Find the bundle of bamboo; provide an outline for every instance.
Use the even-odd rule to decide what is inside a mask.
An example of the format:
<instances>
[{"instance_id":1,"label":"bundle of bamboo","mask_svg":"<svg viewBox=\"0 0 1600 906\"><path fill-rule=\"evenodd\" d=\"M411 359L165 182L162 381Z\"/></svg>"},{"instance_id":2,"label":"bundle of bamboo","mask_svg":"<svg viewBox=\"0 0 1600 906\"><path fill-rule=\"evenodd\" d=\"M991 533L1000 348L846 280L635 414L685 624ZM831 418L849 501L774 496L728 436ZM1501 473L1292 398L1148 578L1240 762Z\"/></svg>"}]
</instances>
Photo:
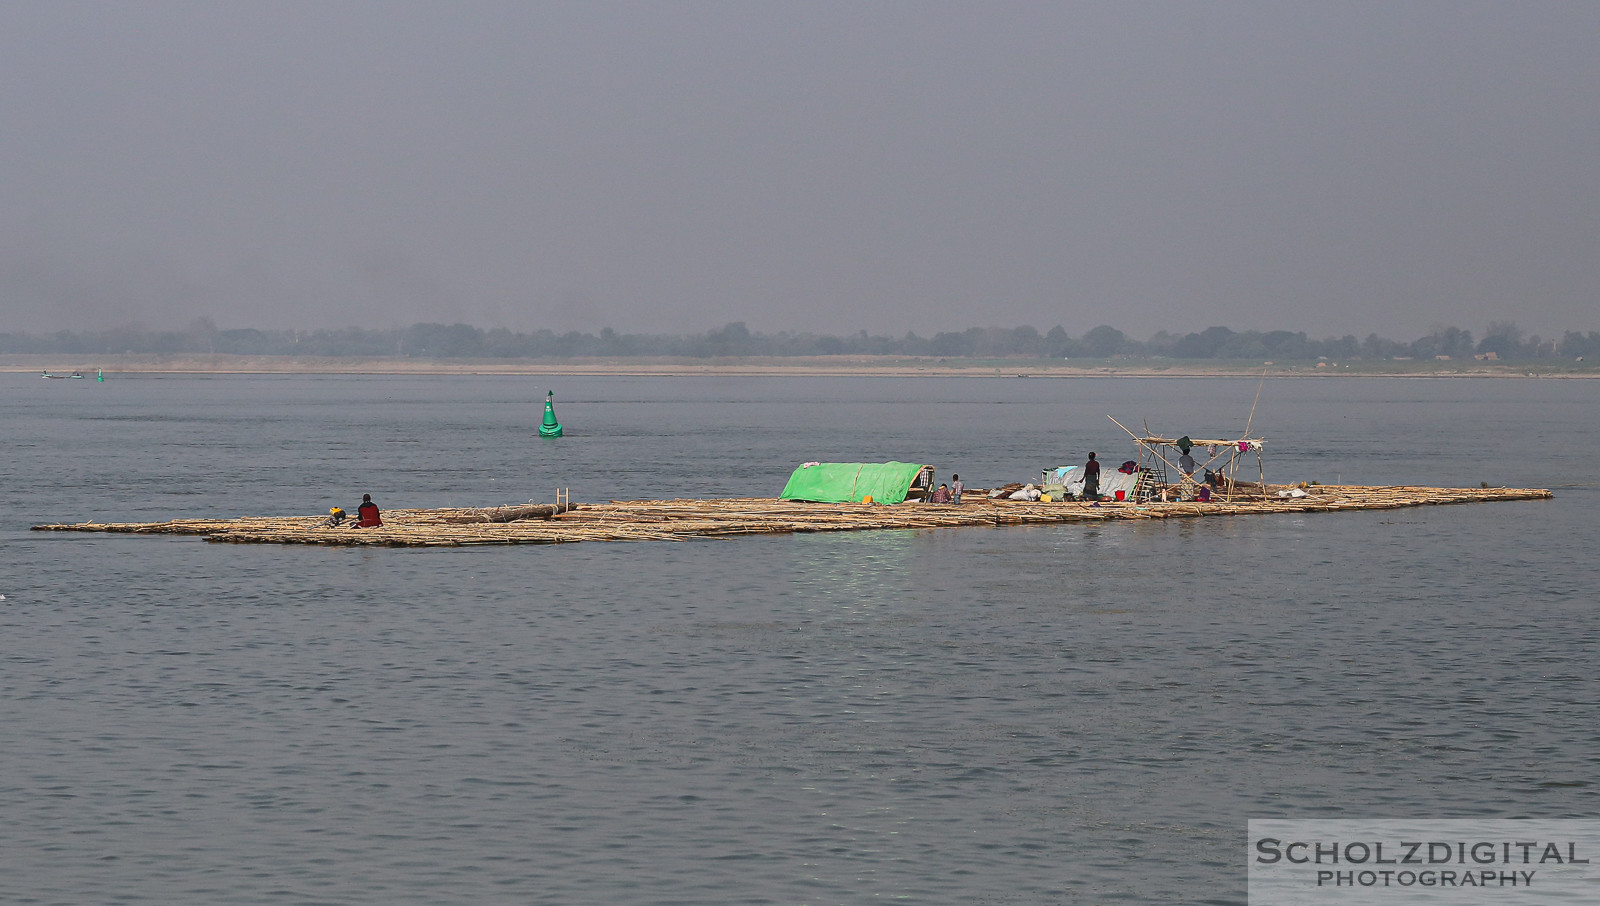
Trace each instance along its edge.
<instances>
[{"instance_id":1,"label":"bundle of bamboo","mask_svg":"<svg viewBox=\"0 0 1600 906\"><path fill-rule=\"evenodd\" d=\"M1415 487L1310 486L1303 497L1258 496L1208 502L1035 502L977 499L954 505L906 504L891 506L853 503L827 504L755 498L612 501L598 505L528 506L481 509L386 509L382 527L360 529L329 525L323 516L255 517L139 523L82 523L33 526L40 531L200 535L213 542L345 545L446 546L497 544L545 544L608 540L682 540L756 534L1070 523L1116 519L1151 519L1375 509L1474 502L1550 498L1549 490L1496 488L1460 489Z\"/></svg>"}]
</instances>

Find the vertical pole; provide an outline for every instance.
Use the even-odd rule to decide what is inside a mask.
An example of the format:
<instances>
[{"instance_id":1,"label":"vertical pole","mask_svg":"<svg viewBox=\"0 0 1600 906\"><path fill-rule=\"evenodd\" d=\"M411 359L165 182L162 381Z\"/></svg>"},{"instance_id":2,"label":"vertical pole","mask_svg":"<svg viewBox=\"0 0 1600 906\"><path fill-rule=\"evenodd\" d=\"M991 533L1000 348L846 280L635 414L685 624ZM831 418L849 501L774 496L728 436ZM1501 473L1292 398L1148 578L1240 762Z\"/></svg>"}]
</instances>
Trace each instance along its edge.
<instances>
[{"instance_id":1,"label":"vertical pole","mask_svg":"<svg viewBox=\"0 0 1600 906\"><path fill-rule=\"evenodd\" d=\"M1264 475L1264 463L1259 446L1256 451L1258 462L1258 467L1260 470L1260 479L1263 497L1264 502L1269 500L1267 485Z\"/></svg>"},{"instance_id":2,"label":"vertical pole","mask_svg":"<svg viewBox=\"0 0 1600 906\"><path fill-rule=\"evenodd\" d=\"M1138 450L1136 464L1134 490L1132 496L1138 502L1143 486L1143 480L1144 474L1143 469L1145 458L1145 447L1143 441L1136 439ZM1146 430L1148 434L1148 426Z\"/></svg>"}]
</instances>

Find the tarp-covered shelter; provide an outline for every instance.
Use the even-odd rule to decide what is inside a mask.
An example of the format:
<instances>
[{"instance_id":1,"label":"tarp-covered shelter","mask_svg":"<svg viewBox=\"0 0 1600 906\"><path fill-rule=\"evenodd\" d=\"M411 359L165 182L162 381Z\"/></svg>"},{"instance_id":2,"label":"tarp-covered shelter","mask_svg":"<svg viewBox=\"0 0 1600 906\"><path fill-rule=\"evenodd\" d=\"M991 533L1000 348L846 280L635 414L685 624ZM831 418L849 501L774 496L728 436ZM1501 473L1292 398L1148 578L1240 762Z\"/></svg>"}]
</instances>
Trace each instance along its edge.
<instances>
[{"instance_id":1,"label":"tarp-covered shelter","mask_svg":"<svg viewBox=\"0 0 1600 906\"><path fill-rule=\"evenodd\" d=\"M1051 493L1058 488L1075 499L1083 494L1085 479L1083 466L1062 466L1043 473L1041 484L1046 493ZM1134 499L1139 480L1139 472L1127 473L1102 467L1097 493L1102 497L1117 499L1116 493L1122 491L1126 499Z\"/></svg>"},{"instance_id":2,"label":"tarp-covered shelter","mask_svg":"<svg viewBox=\"0 0 1600 906\"><path fill-rule=\"evenodd\" d=\"M903 502L914 487L924 491L931 482L933 471L931 466L898 462L882 463L808 463L795 469L781 494L781 499L814 502L859 502L869 496L874 503L895 504Z\"/></svg>"}]
</instances>

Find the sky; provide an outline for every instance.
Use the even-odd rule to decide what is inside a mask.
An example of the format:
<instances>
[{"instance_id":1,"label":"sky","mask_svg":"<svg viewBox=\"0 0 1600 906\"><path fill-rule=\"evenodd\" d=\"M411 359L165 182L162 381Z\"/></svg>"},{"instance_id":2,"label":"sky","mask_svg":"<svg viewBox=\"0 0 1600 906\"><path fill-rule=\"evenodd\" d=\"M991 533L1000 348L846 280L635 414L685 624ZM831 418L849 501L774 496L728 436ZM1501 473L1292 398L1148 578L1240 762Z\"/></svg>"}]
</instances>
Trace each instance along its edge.
<instances>
[{"instance_id":1,"label":"sky","mask_svg":"<svg viewBox=\"0 0 1600 906\"><path fill-rule=\"evenodd\" d=\"M740 320L756 331L921 334L979 326L1064 326L1074 336L1105 323L1138 337L1212 327L1415 338L1444 323L1482 332L1490 320L1514 320L1533 334L1600 328L1600 2L1343 2L672 2L73 2L0 0L0 331L184 327L203 317L225 328L305 329L463 322L486 328L695 333Z\"/></svg>"}]
</instances>

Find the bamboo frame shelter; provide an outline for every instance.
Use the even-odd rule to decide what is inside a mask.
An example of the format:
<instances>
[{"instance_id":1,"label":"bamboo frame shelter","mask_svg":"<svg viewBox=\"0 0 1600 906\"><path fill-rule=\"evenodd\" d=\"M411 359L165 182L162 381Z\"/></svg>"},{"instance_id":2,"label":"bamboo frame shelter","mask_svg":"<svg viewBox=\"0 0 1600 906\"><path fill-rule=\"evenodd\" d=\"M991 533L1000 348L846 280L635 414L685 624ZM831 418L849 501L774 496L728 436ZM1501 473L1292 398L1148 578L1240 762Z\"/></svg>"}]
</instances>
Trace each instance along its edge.
<instances>
[{"instance_id":1,"label":"bamboo frame shelter","mask_svg":"<svg viewBox=\"0 0 1600 906\"><path fill-rule=\"evenodd\" d=\"M1150 500L1169 484L1165 477L1175 473L1178 497L1186 499L1193 497L1202 482L1193 477L1194 471L1203 474L1214 472L1223 477L1216 491L1226 500L1245 492L1258 492L1264 500L1268 493L1262 449L1266 442L1265 438L1245 436L1231 440L1180 438L1171 438L1150 434L1138 435L1112 418L1114 422L1134 439L1139 449L1137 463L1138 474L1157 476L1149 481L1141 481L1134 495L1142 501ZM1171 451L1186 452L1185 444L1190 448L1207 448L1207 457L1203 463L1197 460L1193 472L1187 472L1173 461L1182 459ZM1258 466L1259 482L1249 483L1239 481L1238 473L1241 462L1253 452Z\"/></svg>"}]
</instances>

